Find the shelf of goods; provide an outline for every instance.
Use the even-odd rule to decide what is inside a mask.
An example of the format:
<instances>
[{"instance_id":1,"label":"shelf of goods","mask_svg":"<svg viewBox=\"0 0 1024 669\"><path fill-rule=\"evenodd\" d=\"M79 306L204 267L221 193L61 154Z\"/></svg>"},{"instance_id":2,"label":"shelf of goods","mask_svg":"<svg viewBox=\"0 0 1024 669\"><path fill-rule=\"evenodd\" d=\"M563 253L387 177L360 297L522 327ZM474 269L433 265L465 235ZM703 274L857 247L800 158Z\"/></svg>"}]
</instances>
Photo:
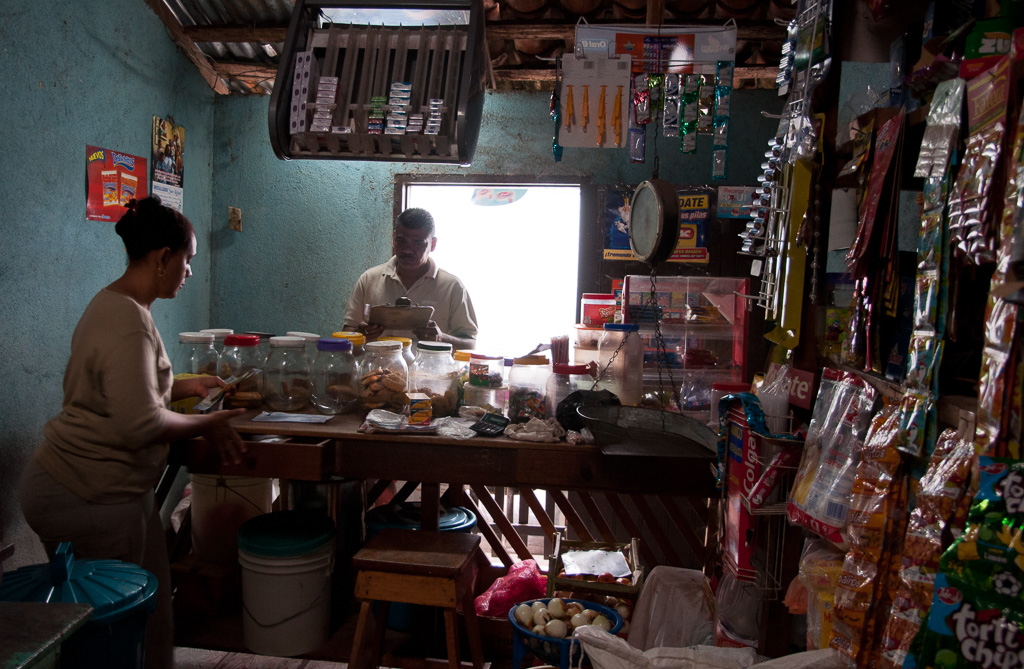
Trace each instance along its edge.
<instances>
[{"instance_id":1,"label":"shelf of goods","mask_svg":"<svg viewBox=\"0 0 1024 669\"><path fill-rule=\"evenodd\" d=\"M749 284L747 278L667 276L654 277L654 292L652 301L651 276L629 275L624 279L622 305L623 321L639 323L644 349L643 391L665 400L670 399L673 386L679 387L683 413L704 420L710 420L711 391L713 383L736 383L748 379L746 365L747 305L741 295L747 295ZM659 329L664 342L664 354L659 353L656 338Z\"/></svg>"},{"instance_id":2,"label":"shelf of goods","mask_svg":"<svg viewBox=\"0 0 1024 669\"><path fill-rule=\"evenodd\" d=\"M392 7L374 7L336 0L297 0L281 57L269 110L269 127L274 154L283 159L371 160L469 164L473 158L482 116L484 75L486 63L482 4L468 0L433 0L429 3L406 2Z\"/></svg>"}]
</instances>

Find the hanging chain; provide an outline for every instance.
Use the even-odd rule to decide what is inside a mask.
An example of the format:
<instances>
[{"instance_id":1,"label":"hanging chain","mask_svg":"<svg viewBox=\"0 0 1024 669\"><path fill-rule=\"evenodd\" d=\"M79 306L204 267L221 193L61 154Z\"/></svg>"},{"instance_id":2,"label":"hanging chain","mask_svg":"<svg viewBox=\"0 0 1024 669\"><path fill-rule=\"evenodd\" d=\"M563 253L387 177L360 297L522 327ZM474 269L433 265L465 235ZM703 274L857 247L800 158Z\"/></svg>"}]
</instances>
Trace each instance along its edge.
<instances>
[{"instance_id":1,"label":"hanging chain","mask_svg":"<svg viewBox=\"0 0 1024 669\"><path fill-rule=\"evenodd\" d=\"M682 404L680 394L680 389L673 378L672 367L669 363L661 325L661 318L658 312L655 267L652 266L650 276L650 290L647 300L647 305L653 318L654 326L654 337L657 355L656 359L658 376L658 386L659 390L664 387L662 372L662 366L666 369L673 399L679 412L682 413Z\"/></svg>"}]
</instances>

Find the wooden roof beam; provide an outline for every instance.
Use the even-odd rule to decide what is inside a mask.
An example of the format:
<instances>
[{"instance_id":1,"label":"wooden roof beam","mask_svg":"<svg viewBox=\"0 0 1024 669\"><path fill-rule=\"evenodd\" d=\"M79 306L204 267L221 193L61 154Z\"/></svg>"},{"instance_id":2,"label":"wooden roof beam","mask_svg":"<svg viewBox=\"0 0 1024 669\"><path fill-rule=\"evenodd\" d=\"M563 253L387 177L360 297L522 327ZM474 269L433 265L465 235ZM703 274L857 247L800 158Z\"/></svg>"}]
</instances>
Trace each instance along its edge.
<instances>
[{"instance_id":1,"label":"wooden roof beam","mask_svg":"<svg viewBox=\"0 0 1024 669\"><path fill-rule=\"evenodd\" d=\"M162 21L177 45L193 63L209 86L218 94L228 94L229 90L227 86L216 73L213 67L206 57L196 46L194 41L184 35L182 28L175 17L166 6L162 0L146 0L146 3Z\"/></svg>"}]
</instances>

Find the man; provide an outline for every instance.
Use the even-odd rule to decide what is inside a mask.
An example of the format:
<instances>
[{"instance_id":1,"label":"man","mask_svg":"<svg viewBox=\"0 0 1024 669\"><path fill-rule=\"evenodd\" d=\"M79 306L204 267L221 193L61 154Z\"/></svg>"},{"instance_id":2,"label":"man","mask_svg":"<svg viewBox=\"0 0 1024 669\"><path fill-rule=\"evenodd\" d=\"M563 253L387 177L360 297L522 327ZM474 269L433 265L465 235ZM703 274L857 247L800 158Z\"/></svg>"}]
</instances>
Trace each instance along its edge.
<instances>
[{"instance_id":1,"label":"man","mask_svg":"<svg viewBox=\"0 0 1024 669\"><path fill-rule=\"evenodd\" d=\"M369 269L361 275L351 293L344 316L344 327L348 330L357 330L364 333L370 341L384 334L383 326L365 322L365 307L395 303L396 299L407 296L413 304L434 307L433 318L426 327L414 330L413 334L419 341L435 341L451 343L454 349L470 349L474 347L478 329L475 312L469 295L461 281L454 275L438 267L430 255L436 246L434 218L424 209L414 208L403 211L396 219L393 234L393 257L387 262Z\"/></svg>"}]
</instances>

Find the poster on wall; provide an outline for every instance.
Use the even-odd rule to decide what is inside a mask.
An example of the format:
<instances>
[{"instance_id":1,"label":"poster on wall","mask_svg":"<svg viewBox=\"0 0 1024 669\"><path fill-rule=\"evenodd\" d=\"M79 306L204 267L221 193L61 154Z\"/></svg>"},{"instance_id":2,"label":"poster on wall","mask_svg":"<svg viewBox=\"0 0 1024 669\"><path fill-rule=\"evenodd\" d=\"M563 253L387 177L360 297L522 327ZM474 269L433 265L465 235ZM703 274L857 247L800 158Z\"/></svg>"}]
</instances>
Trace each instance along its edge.
<instances>
[{"instance_id":1,"label":"poster on wall","mask_svg":"<svg viewBox=\"0 0 1024 669\"><path fill-rule=\"evenodd\" d=\"M131 199L140 199L148 196L147 181L147 159L100 147L87 145L87 220L100 221L117 221L125 212L124 206Z\"/></svg>"},{"instance_id":2,"label":"poster on wall","mask_svg":"<svg viewBox=\"0 0 1024 669\"><path fill-rule=\"evenodd\" d=\"M726 218L732 219L749 218L754 217L754 200L757 189L753 187L739 186L719 186L718 191L717 218L721 219Z\"/></svg>"},{"instance_id":3,"label":"poster on wall","mask_svg":"<svg viewBox=\"0 0 1024 669\"><path fill-rule=\"evenodd\" d=\"M679 240L668 262L706 264L710 261L707 245L707 228L711 213L711 197L708 189L697 189L678 190L680 213L680 223ZM603 240L603 260L636 260L629 245L630 200L634 189L616 188L602 188L600 212Z\"/></svg>"},{"instance_id":4,"label":"poster on wall","mask_svg":"<svg viewBox=\"0 0 1024 669\"><path fill-rule=\"evenodd\" d=\"M576 26L575 41L580 54L586 58L628 55L632 57L632 71L637 72L662 73L696 73L715 74L718 61L735 61L737 29L735 25L717 26L660 26L655 29L649 26L607 25L593 25L581 23Z\"/></svg>"},{"instance_id":5,"label":"poster on wall","mask_svg":"<svg viewBox=\"0 0 1024 669\"><path fill-rule=\"evenodd\" d=\"M183 204L183 174L184 128L175 124L173 117L169 116L164 120L154 115L153 120L152 147L152 190L154 195L158 195L164 205L181 212Z\"/></svg>"}]
</instances>

